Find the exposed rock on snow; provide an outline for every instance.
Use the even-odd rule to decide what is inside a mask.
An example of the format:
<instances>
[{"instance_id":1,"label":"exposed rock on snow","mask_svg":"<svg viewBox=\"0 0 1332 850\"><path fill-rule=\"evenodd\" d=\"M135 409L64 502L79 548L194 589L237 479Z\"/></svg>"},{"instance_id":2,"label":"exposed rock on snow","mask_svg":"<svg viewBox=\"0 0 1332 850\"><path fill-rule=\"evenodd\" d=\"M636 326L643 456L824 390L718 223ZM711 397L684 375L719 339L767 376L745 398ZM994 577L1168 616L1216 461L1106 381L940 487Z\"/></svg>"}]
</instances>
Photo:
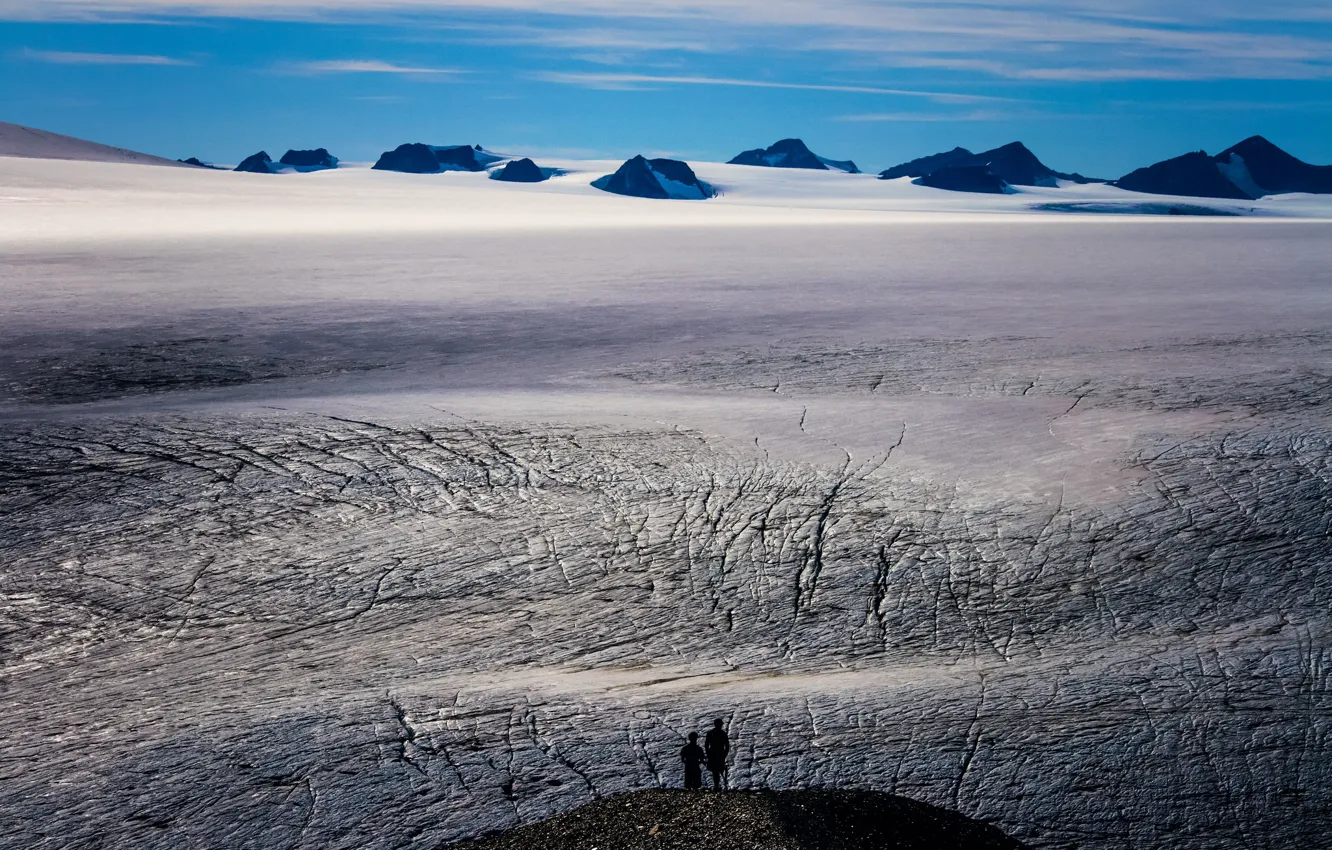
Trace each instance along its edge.
<instances>
[{"instance_id":1,"label":"exposed rock on snow","mask_svg":"<svg viewBox=\"0 0 1332 850\"><path fill-rule=\"evenodd\" d=\"M288 166L300 171L308 171L330 169L338 167L339 162L338 158L333 156L324 147L312 150L288 150L279 161L281 165Z\"/></svg>"},{"instance_id":2,"label":"exposed rock on snow","mask_svg":"<svg viewBox=\"0 0 1332 850\"><path fill-rule=\"evenodd\" d=\"M658 790L611 796L547 820L457 846L461 850L584 850L595 847L618 850L876 850L1020 850L1024 846L996 828L937 807L886 794L866 791L817 790L713 793Z\"/></svg>"},{"instance_id":3,"label":"exposed rock on snow","mask_svg":"<svg viewBox=\"0 0 1332 850\"><path fill-rule=\"evenodd\" d=\"M1217 155L1215 159L1223 174L1240 188L1255 197L1272 194L1295 192L1321 194L1332 193L1332 166L1311 165L1291 155L1261 136L1253 136Z\"/></svg>"},{"instance_id":4,"label":"exposed rock on snow","mask_svg":"<svg viewBox=\"0 0 1332 850\"><path fill-rule=\"evenodd\" d=\"M925 177L941 169L968 166L986 166L1005 182L1012 185L1053 187L1058 185L1058 180L1066 180L1077 183L1105 182L1073 173L1057 172L1045 165L1022 142L1014 142L976 155L964 148L958 147L950 151L914 160L881 172L880 179L895 179L903 177Z\"/></svg>"},{"instance_id":5,"label":"exposed rock on snow","mask_svg":"<svg viewBox=\"0 0 1332 850\"><path fill-rule=\"evenodd\" d=\"M878 175L882 179L896 179L904 177L922 177L942 168L956 167L979 164L974 153L964 148L958 147L950 151L919 158L883 171Z\"/></svg>"},{"instance_id":6,"label":"exposed rock on snow","mask_svg":"<svg viewBox=\"0 0 1332 850\"><path fill-rule=\"evenodd\" d=\"M1113 185L1127 190L1145 193L1193 197L1224 198L1252 200L1253 196L1236 185L1223 174L1216 160L1204 151L1197 151L1136 170L1114 182Z\"/></svg>"},{"instance_id":7,"label":"exposed rock on snow","mask_svg":"<svg viewBox=\"0 0 1332 850\"><path fill-rule=\"evenodd\" d=\"M528 157L509 161L503 168L498 169L491 175L493 179L508 182L535 183L544 181L549 176Z\"/></svg>"},{"instance_id":8,"label":"exposed rock on snow","mask_svg":"<svg viewBox=\"0 0 1332 850\"><path fill-rule=\"evenodd\" d=\"M0 121L0 156L30 158L169 166L179 167L183 164L178 161L93 142L52 132Z\"/></svg>"},{"instance_id":9,"label":"exposed rock on snow","mask_svg":"<svg viewBox=\"0 0 1332 850\"><path fill-rule=\"evenodd\" d=\"M597 179L592 185L607 192L641 198L702 200L715 196L714 188L699 180L686 162L669 159L647 159L639 155L627 161L613 174Z\"/></svg>"},{"instance_id":10,"label":"exposed rock on snow","mask_svg":"<svg viewBox=\"0 0 1332 850\"><path fill-rule=\"evenodd\" d=\"M279 170L276 165L266 151L261 151L245 158L234 170L238 172L274 174Z\"/></svg>"},{"instance_id":11,"label":"exposed rock on snow","mask_svg":"<svg viewBox=\"0 0 1332 850\"><path fill-rule=\"evenodd\" d=\"M412 173L435 173L440 171L440 164L433 148L422 143L407 143L399 146L393 150L382 153L377 162L373 165L373 169Z\"/></svg>"},{"instance_id":12,"label":"exposed rock on snow","mask_svg":"<svg viewBox=\"0 0 1332 850\"><path fill-rule=\"evenodd\" d=\"M392 151L384 152L372 168L379 170L386 170L410 173L435 173L443 171L463 171L478 172L495 163L504 160L504 156L487 151L479 146L435 146L418 143L402 144Z\"/></svg>"},{"instance_id":13,"label":"exposed rock on snow","mask_svg":"<svg viewBox=\"0 0 1332 850\"><path fill-rule=\"evenodd\" d=\"M764 149L754 149L743 152L732 159L728 164L781 168L825 170L836 170L848 173L860 173L854 162L834 160L815 155L801 139L783 139Z\"/></svg>"},{"instance_id":14,"label":"exposed rock on snow","mask_svg":"<svg viewBox=\"0 0 1332 850\"><path fill-rule=\"evenodd\" d=\"M215 170L221 170L217 166L202 161L196 157L188 157L190 158L176 160L179 162L186 165Z\"/></svg>"},{"instance_id":15,"label":"exposed rock on snow","mask_svg":"<svg viewBox=\"0 0 1332 850\"><path fill-rule=\"evenodd\" d=\"M953 191L977 193L1002 194L1010 190L1009 185L986 165L977 164L957 167L950 167L937 169L913 182L928 187Z\"/></svg>"}]
</instances>

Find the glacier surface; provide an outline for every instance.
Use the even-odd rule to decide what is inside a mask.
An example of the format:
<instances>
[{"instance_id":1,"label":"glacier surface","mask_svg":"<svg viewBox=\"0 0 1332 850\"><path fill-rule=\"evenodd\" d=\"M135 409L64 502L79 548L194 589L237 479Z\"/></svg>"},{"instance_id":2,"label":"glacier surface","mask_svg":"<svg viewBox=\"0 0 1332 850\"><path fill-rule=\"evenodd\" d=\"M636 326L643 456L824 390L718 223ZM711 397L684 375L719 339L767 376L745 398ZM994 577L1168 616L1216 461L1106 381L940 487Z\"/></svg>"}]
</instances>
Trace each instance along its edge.
<instances>
[{"instance_id":1,"label":"glacier surface","mask_svg":"<svg viewBox=\"0 0 1332 850\"><path fill-rule=\"evenodd\" d=\"M259 182L220 172L0 158L0 517L0 708L6 719L0 782L4 847L429 847L571 808L603 793L677 783L681 734L722 716L736 746L736 785L871 787L984 818L1038 848L1281 848L1321 844L1331 808L1332 227L1308 198L1254 202L1280 218L1180 219L1042 214L1031 203L1133 197L1102 186L960 201L897 182L700 165L699 176L728 190L709 204L653 204L585 189L593 164L555 163L573 174L524 187L454 173L421 177L348 169Z\"/></svg>"}]
</instances>

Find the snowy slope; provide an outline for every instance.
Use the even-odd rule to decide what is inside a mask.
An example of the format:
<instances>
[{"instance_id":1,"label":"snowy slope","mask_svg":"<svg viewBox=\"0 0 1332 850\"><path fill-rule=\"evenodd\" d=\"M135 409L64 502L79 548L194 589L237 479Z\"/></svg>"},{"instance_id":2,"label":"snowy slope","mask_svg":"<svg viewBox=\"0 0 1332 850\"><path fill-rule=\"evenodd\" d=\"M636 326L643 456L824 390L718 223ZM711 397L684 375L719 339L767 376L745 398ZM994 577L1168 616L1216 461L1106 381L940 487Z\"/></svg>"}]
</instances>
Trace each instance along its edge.
<instances>
[{"instance_id":1,"label":"snowy slope","mask_svg":"<svg viewBox=\"0 0 1332 850\"><path fill-rule=\"evenodd\" d=\"M16 157L60 160L178 166L182 164L172 160L84 140L47 131L0 121L0 157Z\"/></svg>"},{"instance_id":2,"label":"snowy slope","mask_svg":"<svg viewBox=\"0 0 1332 850\"><path fill-rule=\"evenodd\" d=\"M884 181L873 176L698 163L696 173L720 194L704 204L656 204L601 192L590 183L620 166L615 161L542 160L563 173L538 184L511 184L490 180L488 173L401 174L344 163L336 170L258 180L251 175L193 169L143 171L120 165L0 157L0 240L44 238L61 239L150 238L193 233L343 232L386 233L665 226L881 222L935 215L1066 215L1070 213L1169 213L1173 205L1193 212L1305 218L1332 217L1332 196L1285 195L1249 202L1208 201L1141 195L1102 185L1066 185L1061 188L1027 188L1017 194L986 196L942 191L915 185L908 179Z\"/></svg>"}]
</instances>

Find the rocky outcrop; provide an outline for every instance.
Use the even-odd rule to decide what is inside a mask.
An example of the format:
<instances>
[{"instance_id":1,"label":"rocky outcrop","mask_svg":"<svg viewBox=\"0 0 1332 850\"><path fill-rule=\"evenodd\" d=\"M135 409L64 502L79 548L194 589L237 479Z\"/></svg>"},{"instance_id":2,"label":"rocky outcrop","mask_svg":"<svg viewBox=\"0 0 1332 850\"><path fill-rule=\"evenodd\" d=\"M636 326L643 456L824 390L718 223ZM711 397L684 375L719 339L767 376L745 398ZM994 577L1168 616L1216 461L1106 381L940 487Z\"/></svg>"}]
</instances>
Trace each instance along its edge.
<instances>
[{"instance_id":1,"label":"rocky outcrop","mask_svg":"<svg viewBox=\"0 0 1332 850\"><path fill-rule=\"evenodd\" d=\"M498 161L502 161L505 157L484 150L480 145L436 146L419 143L407 143L382 154L372 169L416 173L435 173L443 171L460 171L479 172Z\"/></svg>"},{"instance_id":2,"label":"rocky outcrop","mask_svg":"<svg viewBox=\"0 0 1332 850\"><path fill-rule=\"evenodd\" d=\"M716 194L711 186L699 180L687 163L676 160L659 158L649 160L639 155L627 161L613 174L597 179L592 185L607 192L634 197L658 199L679 199L700 200L712 197Z\"/></svg>"},{"instance_id":3,"label":"rocky outcrop","mask_svg":"<svg viewBox=\"0 0 1332 850\"><path fill-rule=\"evenodd\" d=\"M1253 136L1231 147L1214 157L1219 169L1226 178L1248 194L1259 197L1270 194L1301 193L1332 194L1332 166L1313 165L1298 159L1261 136Z\"/></svg>"},{"instance_id":4,"label":"rocky outcrop","mask_svg":"<svg viewBox=\"0 0 1332 850\"><path fill-rule=\"evenodd\" d=\"M477 154L479 147L463 145L461 146L435 147L434 152L440 170L458 170L476 172L484 170L484 165L478 158Z\"/></svg>"},{"instance_id":5,"label":"rocky outcrop","mask_svg":"<svg viewBox=\"0 0 1332 850\"><path fill-rule=\"evenodd\" d=\"M434 173L440 170L438 161L432 148L422 143L408 143L400 145L393 150L382 153L376 163L371 167L375 170L383 170L410 173Z\"/></svg>"},{"instance_id":6,"label":"rocky outcrop","mask_svg":"<svg viewBox=\"0 0 1332 850\"><path fill-rule=\"evenodd\" d=\"M938 154L913 160L883 171L879 175L881 179L895 179L903 177L925 177L941 169L971 166L987 166L991 172L1012 186L1037 186L1056 187L1060 179L1078 183L1097 183L1105 181L1075 173L1058 172L1048 167L1021 142L1013 142L978 154L961 147Z\"/></svg>"},{"instance_id":7,"label":"rocky outcrop","mask_svg":"<svg viewBox=\"0 0 1332 850\"><path fill-rule=\"evenodd\" d=\"M302 170L314 170L329 169L338 167L339 159L333 156L324 147L312 150L288 150L280 160L280 164Z\"/></svg>"},{"instance_id":8,"label":"rocky outcrop","mask_svg":"<svg viewBox=\"0 0 1332 850\"><path fill-rule=\"evenodd\" d=\"M531 183L537 183L546 180L548 175L529 158L521 158L509 162L502 168L497 170L491 175L493 179L506 182Z\"/></svg>"},{"instance_id":9,"label":"rocky outcrop","mask_svg":"<svg viewBox=\"0 0 1332 850\"><path fill-rule=\"evenodd\" d=\"M938 169L912 182L919 185L952 191L976 193L1001 194L1007 193L1010 187L1003 179L991 171L988 166L982 164Z\"/></svg>"},{"instance_id":10,"label":"rocky outcrop","mask_svg":"<svg viewBox=\"0 0 1332 850\"><path fill-rule=\"evenodd\" d=\"M277 172L272 159L265 151L261 151L244 159L234 170L238 172L271 174Z\"/></svg>"},{"instance_id":11,"label":"rocky outcrop","mask_svg":"<svg viewBox=\"0 0 1332 850\"><path fill-rule=\"evenodd\" d=\"M923 177L939 169L977 164L975 154L965 148L957 147L953 150L916 159L883 171L879 175L880 179L898 179L904 177L918 178Z\"/></svg>"},{"instance_id":12,"label":"rocky outcrop","mask_svg":"<svg viewBox=\"0 0 1332 850\"><path fill-rule=\"evenodd\" d=\"M849 173L860 173L854 162L833 160L815 155L801 139L790 138L781 140L764 149L747 150L730 160L728 164L778 168L821 170L837 170Z\"/></svg>"},{"instance_id":13,"label":"rocky outcrop","mask_svg":"<svg viewBox=\"0 0 1332 850\"><path fill-rule=\"evenodd\" d=\"M1131 191L1153 194L1183 196L1251 200L1256 196L1241 189L1224 174L1215 159L1203 151L1197 151L1136 170L1114 182L1114 186Z\"/></svg>"},{"instance_id":14,"label":"rocky outcrop","mask_svg":"<svg viewBox=\"0 0 1332 850\"><path fill-rule=\"evenodd\" d=\"M216 166L202 161L196 157L190 157L185 159L179 159L176 161L186 165L214 170L220 170Z\"/></svg>"}]
</instances>

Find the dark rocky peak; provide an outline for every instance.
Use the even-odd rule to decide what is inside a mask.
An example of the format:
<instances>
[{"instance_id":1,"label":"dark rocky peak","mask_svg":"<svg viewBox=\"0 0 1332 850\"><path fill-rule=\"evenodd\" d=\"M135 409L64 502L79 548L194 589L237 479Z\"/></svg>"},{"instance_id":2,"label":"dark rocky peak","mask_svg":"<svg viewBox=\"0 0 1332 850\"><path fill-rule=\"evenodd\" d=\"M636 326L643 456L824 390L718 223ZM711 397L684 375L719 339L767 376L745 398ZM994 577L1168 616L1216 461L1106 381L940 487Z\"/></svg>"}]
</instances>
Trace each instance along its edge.
<instances>
[{"instance_id":1,"label":"dark rocky peak","mask_svg":"<svg viewBox=\"0 0 1332 850\"><path fill-rule=\"evenodd\" d=\"M961 192L995 194L1006 194L1010 188L1008 183L984 164L940 168L914 180L915 184L933 188Z\"/></svg>"},{"instance_id":2,"label":"dark rocky peak","mask_svg":"<svg viewBox=\"0 0 1332 850\"><path fill-rule=\"evenodd\" d=\"M439 170L460 170L475 172L484 170L484 164L477 158L477 152L481 150L479 146L462 145L458 146L435 147L434 152Z\"/></svg>"},{"instance_id":3,"label":"dark rocky peak","mask_svg":"<svg viewBox=\"0 0 1332 850\"><path fill-rule=\"evenodd\" d=\"M1021 142L1013 142L1008 144L976 155L976 159L988 166L993 173L1012 185L1039 186L1057 186L1057 174L1045 165Z\"/></svg>"},{"instance_id":4,"label":"dark rocky peak","mask_svg":"<svg viewBox=\"0 0 1332 850\"><path fill-rule=\"evenodd\" d=\"M491 175L493 179L506 182L535 183L544 181L548 175L529 158L524 158L509 161L503 168L497 170Z\"/></svg>"},{"instance_id":5,"label":"dark rocky peak","mask_svg":"<svg viewBox=\"0 0 1332 850\"><path fill-rule=\"evenodd\" d=\"M681 161L661 158L649 160L639 155L627 161L613 174L598 179L591 185L608 192L635 197L659 199L707 199L715 194L711 186L699 180L689 165Z\"/></svg>"},{"instance_id":6,"label":"dark rocky peak","mask_svg":"<svg viewBox=\"0 0 1332 850\"><path fill-rule=\"evenodd\" d=\"M434 173L440 171L440 165L433 148L423 143L407 143L399 146L393 150L382 153L372 168L376 170L383 170L410 173Z\"/></svg>"},{"instance_id":7,"label":"dark rocky peak","mask_svg":"<svg viewBox=\"0 0 1332 850\"><path fill-rule=\"evenodd\" d=\"M283 165L300 168L336 168L339 160L331 155L325 147L312 150L288 150L282 157L279 162Z\"/></svg>"},{"instance_id":8,"label":"dark rocky peak","mask_svg":"<svg viewBox=\"0 0 1332 850\"><path fill-rule=\"evenodd\" d=\"M274 173L275 169L271 158L265 151L261 151L246 158L233 170L238 172L259 173Z\"/></svg>"},{"instance_id":9,"label":"dark rocky peak","mask_svg":"<svg viewBox=\"0 0 1332 850\"><path fill-rule=\"evenodd\" d=\"M1253 196L1239 187L1224 174L1216 161L1204 151L1197 151L1136 170L1111 184L1127 190L1152 194L1251 200Z\"/></svg>"},{"instance_id":10,"label":"dark rocky peak","mask_svg":"<svg viewBox=\"0 0 1332 850\"><path fill-rule=\"evenodd\" d=\"M979 164L977 156L965 148L957 147L953 150L919 158L893 167L884 171L879 174L880 179L896 179L904 177L919 178L927 175L939 169Z\"/></svg>"},{"instance_id":11,"label":"dark rocky peak","mask_svg":"<svg viewBox=\"0 0 1332 850\"><path fill-rule=\"evenodd\" d=\"M196 157L190 157L185 159L178 159L177 162L188 165L213 170L221 170L216 166L202 161Z\"/></svg>"},{"instance_id":12,"label":"dark rocky peak","mask_svg":"<svg viewBox=\"0 0 1332 850\"><path fill-rule=\"evenodd\" d=\"M790 138L781 140L766 148L745 151L730 160L728 164L781 168L820 170L839 170L851 173L860 173L853 161L838 161L821 157L813 153L801 139Z\"/></svg>"},{"instance_id":13,"label":"dark rocky peak","mask_svg":"<svg viewBox=\"0 0 1332 850\"><path fill-rule=\"evenodd\" d=\"M1291 192L1332 193L1332 166L1320 166L1307 163L1293 156L1261 136L1253 136L1223 151L1214 158L1223 174L1232 182L1254 197Z\"/></svg>"}]
</instances>

